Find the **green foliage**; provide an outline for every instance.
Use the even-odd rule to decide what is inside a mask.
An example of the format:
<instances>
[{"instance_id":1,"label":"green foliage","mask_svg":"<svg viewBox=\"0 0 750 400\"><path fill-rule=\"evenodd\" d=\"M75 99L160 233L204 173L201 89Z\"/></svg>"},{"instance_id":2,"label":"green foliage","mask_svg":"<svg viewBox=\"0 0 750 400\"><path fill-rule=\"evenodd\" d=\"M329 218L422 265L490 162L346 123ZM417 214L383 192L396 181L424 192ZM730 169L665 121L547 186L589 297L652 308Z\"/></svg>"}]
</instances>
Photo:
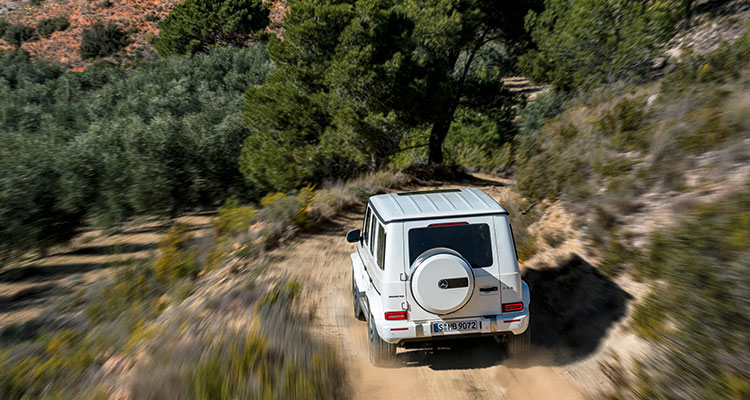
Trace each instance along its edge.
<instances>
[{"instance_id":1,"label":"green foliage","mask_svg":"<svg viewBox=\"0 0 750 400\"><path fill-rule=\"evenodd\" d=\"M517 38L521 10L528 6L501 2L469 2L322 1L305 0L291 3L284 22L284 39L271 39L268 50L278 68L263 87L248 88L244 119L254 133L247 139L240 162L243 174L267 191L288 191L309 183L317 184L327 177L347 177L366 168L374 169L387 165L393 154L399 152L404 136L416 132L431 132L427 135L429 162L443 162L443 146L456 116L470 113L481 114L488 124L496 124L496 133L481 132L481 136L510 137L515 104L510 93L503 88L501 77L511 69L508 50ZM488 143L480 156L459 156L482 164L492 151ZM456 134L477 142L476 131Z\"/></svg>"},{"instance_id":2,"label":"green foliage","mask_svg":"<svg viewBox=\"0 0 750 400\"><path fill-rule=\"evenodd\" d=\"M220 209L217 216L213 221L213 226L218 235L227 235L238 234L245 231L249 228L253 218L258 212L254 207L248 206L239 206L239 200L235 197L230 197Z\"/></svg>"},{"instance_id":3,"label":"green foliage","mask_svg":"<svg viewBox=\"0 0 750 400\"><path fill-rule=\"evenodd\" d=\"M747 84L743 78L747 72L748 32L731 45L725 44L715 51L699 58L703 60L715 60L721 73L705 79L690 66L696 64L692 56L665 77L655 94L651 88L644 93L624 94L618 89L603 90L595 97L578 99L569 102L565 110L554 118L525 127L525 120L534 121L525 110L534 107L537 100L530 102L520 114L521 133L514 142L515 162L518 186L522 193L532 199L557 198L562 195L577 201L597 199L613 204L619 213L632 213L639 205L629 200L633 192L659 183L664 190L682 191L686 189L685 171L690 156L722 148L748 134L745 125L750 121L743 109ZM741 62L740 66L720 63L721 57ZM609 190L626 181L631 190ZM608 188L606 192L597 194L594 189L603 185ZM736 84L727 85L728 79Z\"/></svg>"},{"instance_id":4,"label":"green foliage","mask_svg":"<svg viewBox=\"0 0 750 400\"><path fill-rule=\"evenodd\" d=\"M11 51L0 53L0 120L3 142L0 146L0 163L4 172L0 178L0 250L4 258L8 253L43 248L71 237L85 220L103 224L117 224L135 214L171 214L203 207L214 207L232 195L251 200L257 191L245 181L236 164L243 141L250 131L241 123L241 110L244 90L250 85L262 83L271 68L264 46L255 45L247 49L224 48L191 57L172 57L142 64L135 70L127 72L108 65L95 65L80 73L62 70L57 66L32 61L25 52Z\"/></svg>"},{"instance_id":5,"label":"green foliage","mask_svg":"<svg viewBox=\"0 0 750 400\"><path fill-rule=\"evenodd\" d=\"M59 16L51 18L45 19L38 22L36 29L38 34L43 37L46 38L50 37L54 32L66 30L70 26L67 18L63 16Z\"/></svg>"},{"instance_id":6,"label":"green foliage","mask_svg":"<svg viewBox=\"0 0 750 400\"><path fill-rule=\"evenodd\" d=\"M642 302L636 305L630 323L631 327L635 333L650 340L658 341L660 338L660 332L664 332L667 321L667 314L663 308L661 303L657 298L657 294L651 292Z\"/></svg>"},{"instance_id":7,"label":"green foliage","mask_svg":"<svg viewBox=\"0 0 750 400\"><path fill-rule=\"evenodd\" d=\"M10 24L7 20L0 18L0 37L2 37L5 33Z\"/></svg>"},{"instance_id":8,"label":"green foliage","mask_svg":"<svg viewBox=\"0 0 750 400\"><path fill-rule=\"evenodd\" d=\"M175 282L183 278L195 278L200 268L197 251L191 247L191 237L186 224L178 224L170 229L159 242L159 250L160 254L154 263L154 272L156 278L167 282Z\"/></svg>"},{"instance_id":9,"label":"green foliage","mask_svg":"<svg viewBox=\"0 0 750 400\"><path fill-rule=\"evenodd\" d=\"M613 109L606 113L600 118L597 128L601 133L612 138L612 142L616 148L623 150L643 150L649 145L647 134L640 130L644 124L646 118L646 114L644 110L646 103L645 99L625 97L616 104Z\"/></svg>"},{"instance_id":10,"label":"green foliage","mask_svg":"<svg viewBox=\"0 0 750 400\"><path fill-rule=\"evenodd\" d=\"M19 49L24 42L37 40L38 38L33 28L27 26L21 23L17 23L6 27L4 31L3 38L12 45Z\"/></svg>"},{"instance_id":11,"label":"green foliage","mask_svg":"<svg viewBox=\"0 0 750 400\"><path fill-rule=\"evenodd\" d=\"M269 4L260 0L223 0L219 1L207 0L187 0L176 5L167 17L159 23L160 33L155 40L155 46L161 57L177 54L193 54L197 52L205 52L211 47L224 45L243 46L248 40L249 36L266 27L269 21Z\"/></svg>"},{"instance_id":12,"label":"green foliage","mask_svg":"<svg viewBox=\"0 0 750 400\"><path fill-rule=\"evenodd\" d=\"M100 23L94 23L83 31L81 43L79 50L80 54L83 59L89 59L109 56L118 52L129 44L129 39L126 33L116 23L110 22L106 24Z\"/></svg>"},{"instance_id":13,"label":"green foliage","mask_svg":"<svg viewBox=\"0 0 750 400\"><path fill-rule=\"evenodd\" d=\"M54 244L65 241L75 235L83 221L83 212L79 210L69 210L62 205L61 166L63 161L53 149L56 144L54 138L32 138L9 139L0 149L0 168L4 172L0 177L0 251L0 258L9 258L29 250L44 250Z\"/></svg>"},{"instance_id":14,"label":"green foliage","mask_svg":"<svg viewBox=\"0 0 750 400\"><path fill-rule=\"evenodd\" d=\"M482 114L469 110L460 113L454 122L443 146L446 161L472 169L479 169L487 171L496 171L507 168L512 160L510 140L514 133L513 128L510 124L501 124Z\"/></svg>"},{"instance_id":15,"label":"green foliage","mask_svg":"<svg viewBox=\"0 0 750 400\"><path fill-rule=\"evenodd\" d=\"M570 95L562 91L547 91L538 95L524 106L519 113L518 118L518 124L520 133L524 135L535 135L545 122L561 113L569 99Z\"/></svg>"},{"instance_id":16,"label":"green foliage","mask_svg":"<svg viewBox=\"0 0 750 400\"><path fill-rule=\"evenodd\" d=\"M585 88L619 80L641 79L650 73L653 60L661 44L671 37L682 14L676 11L680 0L661 0L650 2L619 0L615 1L601 0L546 0L542 13L530 12L526 18L526 25L537 48L522 56L521 63L526 75L538 82L550 83L559 88L570 89L581 87Z\"/></svg>"},{"instance_id":17,"label":"green foliage","mask_svg":"<svg viewBox=\"0 0 750 400\"><path fill-rule=\"evenodd\" d=\"M664 343L664 355L646 362L646 378L634 384L634 391L652 393L655 398L677 398L685 396L696 398L741 398L748 395L747 386L741 383L748 381L750 337L746 328L750 323L746 311L750 305L746 291L750 284L750 195L750 181L738 191L712 204L701 206L677 226L661 231L652 243L643 266L639 269L646 277L659 279L665 285L655 287L656 292L637 308L632 323L636 332Z\"/></svg>"}]
</instances>

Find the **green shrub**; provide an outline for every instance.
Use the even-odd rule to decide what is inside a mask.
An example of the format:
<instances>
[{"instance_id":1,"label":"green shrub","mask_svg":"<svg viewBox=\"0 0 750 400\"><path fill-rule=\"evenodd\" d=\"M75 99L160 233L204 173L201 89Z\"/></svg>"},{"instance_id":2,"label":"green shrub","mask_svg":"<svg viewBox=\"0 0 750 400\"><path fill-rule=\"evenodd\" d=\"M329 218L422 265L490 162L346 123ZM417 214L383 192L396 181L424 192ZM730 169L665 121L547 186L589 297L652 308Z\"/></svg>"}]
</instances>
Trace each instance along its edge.
<instances>
[{"instance_id":1,"label":"green shrub","mask_svg":"<svg viewBox=\"0 0 750 400\"><path fill-rule=\"evenodd\" d=\"M644 80L651 73L653 60L663 43L672 37L682 8L676 8L673 0L660 0L646 3L629 1L585 0L547 0L543 11L539 13L531 11L526 18L526 26L536 47L522 56L520 63L526 75L538 82L548 82L559 88L572 89L591 87L620 80Z\"/></svg>"},{"instance_id":2,"label":"green shrub","mask_svg":"<svg viewBox=\"0 0 750 400\"><path fill-rule=\"evenodd\" d=\"M536 134L545 122L553 118L562 112L570 99L570 95L563 91L557 90L552 90L538 94L533 100L531 100L519 111L518 120L519 130L522 135L532 135Z\"/></svg>"},{"instance_id":3,"label":"green shrub","mask_svg":"<svg viewBox=\"0 0 750 400\"><path fill-rule=\"evenodd\" d=\"M3 19L0 19L0 37L4 37L3 36L10 24L7 20Z\"/></svg>"},{"instance_id":4,"label":"green shrub","mask_svg":"<svg viewBox=\"0 0 750 400\"><path fill-rule=\"evenodd\" d=\"M253 221L253 217L259 212L251 206L239 206L239 200L235 197L231 197L220 209L216 218L213 219L212 223L215 230L218 235L235 235L247 231Z\"/></svg>"},{"instance_id":5,"label":"green shrub","mask_svg":"<svg viewBox=\"0 0 750 400\"><path fill-rule=\"evenodd\" d=\"M67 18L63 16L59 16L51 18L45 19L38 22L36 29L38 34L43 37L46 38L50 37L54 32L66 30L70 26Z\"/></svg>"},{"instance_id":6,"label":"green shrub","mask_svg":"<svg viewBox=\"0 0 750 400\"><path fill-rule=\"evenodd\" d=\"M713 107L707 107L694 110L686 114L687 120L688 128L677 136L678 143L682 150L689 153L698 153L707 151L715 148L725 140L731 136L733 129L725 123L721 111Z\"/></svg>"},{"instance_id":7,"label":"green shrub","mask_svg":"<svg viewBox=\"0 0 750 400\"><path fill-rule=\"evenodd\" d=\"M6 27L3 38L12 45L18 48L25 42L37 40L38 38L33 28L27 26L21 23L17 23Z\"/></svg>"},{"instance_id":8,"label":"green shrub","mask_svg":"<svg viewBox=\"0 0 750 400\"><path fill-rule=\"evenodd\" d=\"M467 111L461 113L451 126L450 131L443 145L443 151L446 162L453 163L473 170L496 171L508 167L511 161L511 147L509 141L514 135L514 128L505 124L500 123L480 113Z\"/></svg>"},{"instance_id":9,"label":"green shrub","mask_svg":"<svg viewBox=\"0 0 750 400\"><path fill-rule=\"evenodd\" d=\"M85 59L89 59L109 56L118 52L124 48L129 44L129 39L126 33L116 23L110 22L106 24L100 23L94 23L83 31L81 43L79 50L81 57Z\"/></svg>"},{"instance_id":10,"label":"green shrub","mask_svg":"<svg viewBox=\"0 0 750 400\"><path fill-rule=\"evenodd\" d=\"M615 235L610 235L609 244L605 250L603 258L597 266L597 269L602 272L605 276L614 277L624 270L627 263L636 261L638 256L635 252L624 245L622 243Z\"/></svg>"},{"instance_id":11,"label":"green shrub","mask_svg":"<svg viewBox=\"0 0 750 400\"><path fill-rule=\"evenodd\" d=\"M747 387L737 383L749 379L750 335L746 328L750 323L746 311L750 305L746 290L750 285L750 267L748 253L750 246L750 181L737 191L712 204L703 205L676 225L655 234L646 257L637 270L646 278L658 278L660 283L654 285L654 293L641 305L637 306L631 324L637 333L664 344L660 356L645 361L645 372L632 389L638 393L648 393L657 398L675 398L686 396L693 398L741 398L748 395Z\"/></svg>"},{"instance_id":12,"label":"green shrub","mask_svg":"<svg viewBox=\"0 0 750 400\"><path fill-rule=\"evenodd\" d=\"M205 51L214 46L228 45L241 46L246 43L250 35L266 27L269 21L269 5L260 0L241 0L237 1L221 0L187 0L178 4L173 8L168 16L159 23L160 33L155 40L155 47L161 56L180 54L192 54Z\"/></svg>"},{"instance_id":13,"label":"green shrub","mask_svg":"<svg viewBox=\"0 0 750 400\"><path fill-rule=\"evenodd\" d=\"M750 27L748 27L743 34L732 43L724 42L714 51L706 54L687 53L674 70L664 78L661 84L661 92L667 96L685 95L685 92L694 91L699 84L727 82L739 78L750 61Z\"/></svg>"},{"instance_id":14,"label":"green shrub","mask_svg":"<svg viewBox=\"0 0 750 400\"><path fill-rule=\"evenodd\" d=\"M635 306L631 320L630 325L634 332L643 337L655 341L660 339L661 335L664 330L667 323L667 314L657 299L658 294L654 293L649 293L643 301Z\"/></svg>"},{"instance_id":15,"label":"green shrub","mask_svg":"<svg viewBox=\"0 0 750 400\"><path fill-rule=\"evenodd\" d=\"M646 103L645 99L633 98L626 97L618 102L611 111L604 114L600 119L597 128L603 134L611 138L613 143L618 149L627 150L643 150L647 148L649 144L647 133L641 130L645 122L646 114L644 110Z\"/></svg>"},{"instance_id":16,"label":"green shrub","mask_svg":"<svg viewBox=\"0 0 750 400\"><path fill-rule=\"evenodd\" d=\"M184 224L178 224L170 229L159 242L159 252L160 254L154 263L154 272L157 279L165 280L167 282L175 282L183 278L195 278L200 269L197 250L191 246L191 236L188 230L188 225Z\"/></svg>"}]
</instances>

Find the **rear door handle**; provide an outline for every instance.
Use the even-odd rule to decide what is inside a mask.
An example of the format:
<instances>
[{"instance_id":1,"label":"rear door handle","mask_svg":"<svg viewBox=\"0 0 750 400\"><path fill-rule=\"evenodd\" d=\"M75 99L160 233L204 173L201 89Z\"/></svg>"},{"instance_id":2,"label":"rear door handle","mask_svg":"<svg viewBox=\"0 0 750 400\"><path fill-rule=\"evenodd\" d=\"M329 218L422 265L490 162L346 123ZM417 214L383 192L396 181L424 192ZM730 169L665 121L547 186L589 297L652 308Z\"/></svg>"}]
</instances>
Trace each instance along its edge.
<instances>
[{"instance_id":1,"label":"rear door handle","mask_svg":"<svg viewBox=\"0 0 750 400\"><path fill-rule=\"evenodd\" d=\"M494 287L489 287L479 288L480 292L494 292L498 291L498 287L496 286L492 286Z\"/></svg>"}]
</instances>

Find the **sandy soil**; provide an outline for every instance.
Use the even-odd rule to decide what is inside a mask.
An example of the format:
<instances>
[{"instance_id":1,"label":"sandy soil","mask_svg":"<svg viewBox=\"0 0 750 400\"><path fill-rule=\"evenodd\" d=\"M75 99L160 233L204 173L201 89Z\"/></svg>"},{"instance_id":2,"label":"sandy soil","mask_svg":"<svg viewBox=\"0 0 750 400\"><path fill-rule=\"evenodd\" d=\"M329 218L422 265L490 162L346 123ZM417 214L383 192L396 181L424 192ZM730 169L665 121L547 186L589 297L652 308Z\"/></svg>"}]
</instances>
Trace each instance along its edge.
<instances>
[{"instance_id":1,"label":"sandy soil","mask_svg":"<svg viewBox=\"0 0 750 400\"><path fill-rule=\"evenodd\" d=\"M92 230L80 235L68 246L52 249L46 258L34 258L18 264L9 266L0 271L0 328L13 324L23 324L35 320L40 322L46 317L54 314L56 300L77 290L109 276L121 266L131 261L147 259L151 257L161 237L174 222L185 223L189 225L194 237L200 237L210 233L210 216L186 216L173 220L146 219L132 223L115 233Z\"/></svg>"}]
</instances>

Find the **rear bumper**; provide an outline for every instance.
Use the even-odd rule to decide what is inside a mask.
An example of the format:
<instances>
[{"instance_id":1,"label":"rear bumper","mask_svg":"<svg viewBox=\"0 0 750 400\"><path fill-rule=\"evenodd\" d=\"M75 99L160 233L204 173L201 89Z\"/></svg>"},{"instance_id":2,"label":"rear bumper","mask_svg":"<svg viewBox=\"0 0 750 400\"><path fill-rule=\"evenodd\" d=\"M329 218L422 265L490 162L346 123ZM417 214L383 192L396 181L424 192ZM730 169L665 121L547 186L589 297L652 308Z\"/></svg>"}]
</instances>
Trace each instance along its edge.
<instances>
[{"instance_id":1,"label":"rear bumper","mask_svg":"<svg viewBox=\"0 0 750 400\"><path fill-rule=\"evenodd\" d=\"M476 330L441 333L435 333L432 329L432 323L442 321L436 320L419 322L405 321L377 321L376 325L380 336L385 341L392 344L401 344L405 342L426 341L440 339L461 338L473 336L520 335L527 330L529 323L529 315L528 310L517 313L509 313L493 316L470 317L442 320L448 322L455 320L465 320L478 319L480 323L480 329Z\"/></svg>"}]
</instances>

